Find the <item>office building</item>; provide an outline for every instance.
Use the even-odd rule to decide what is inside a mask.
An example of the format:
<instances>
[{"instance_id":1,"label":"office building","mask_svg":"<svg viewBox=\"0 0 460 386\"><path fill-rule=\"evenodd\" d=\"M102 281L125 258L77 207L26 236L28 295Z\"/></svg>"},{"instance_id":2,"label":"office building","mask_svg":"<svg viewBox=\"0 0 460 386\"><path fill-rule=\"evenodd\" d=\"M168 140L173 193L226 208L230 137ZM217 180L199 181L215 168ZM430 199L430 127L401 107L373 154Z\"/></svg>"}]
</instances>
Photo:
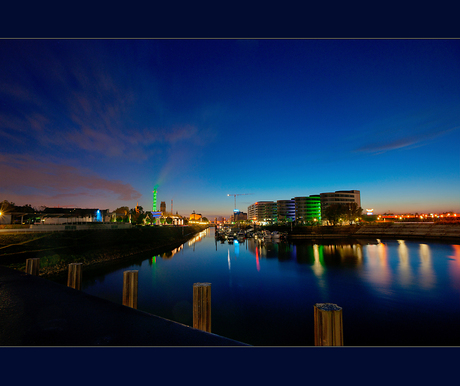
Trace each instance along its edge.
<instances>
[{"instance_id":1,"label":"office building","mask_svg":"<svg viewBox=\"0 0 460 386\"><path fill-rule=\"evenodd\" d=\"M278 222L282 222L286 221L291 222L295 221L295 201L296 200L293 199L289 200L278 200L277 203L277 212Z\"/></svg>"},{"instance_id":2,"label":"office building","mask_svg":"<svg viewBox=\"0 0 460 386\"><path fill-rule=\"evenodd\" d=\"M360 194L360 190L342 190L344 191L339 191L327 193L320 193L321 203L321 208L323 214L324 210L330 205L335 204L345 204L356 203L358 207L361 207Z\"/></svg>"},{"instance_id":3,"label":"office building","mask_svg":"<svg viewBox=\"0 0 460 386\"><path fill-rule=\"evenodd\" d=\"M248 218L253 221L259 224L269 224L277 222L277 206L276 202L272 201L258 201L248 207Z\"/></svg>"},{"instance_id":4,"label":"office building","mask_svg":"<svg viewBox=\"0 0 460 386\"><path fill-rule=\"evenodd\" d=\"M314 223L316 222L321 223L321 200L320 195L309 195L311 196L299 197L294 197L295 207L295 219L298 224Z\"/></svg>"},{"instance_id":5,"label":"office building","mask_svg":"<svg viewBox=\"0 0 460 386\"><path fill-rule=\"evenodd\" d=\"M243 212L241 212L237 209L236 208L230 218L230 220L231 222L244 221L248 219L248 214Z\"/></svg>"},{"instance_id":6,"label":"office building","mask_svg":"<svg viewBox=\"0 0 460 386\"><path fill-rule=\"evenodd\" d=\"M267 201L259 201L253 204L248 207L248 219L260 224L270 224L278 222L290 221L294 221L299 224L312 224L316 223L321 224L324 217L323 212L330 204L345 204L356 203L358 207L361 207L360 190L342 190L340 191L331 192L299 197L295 197L289 200Z\"/></svg>"}]
</instances>

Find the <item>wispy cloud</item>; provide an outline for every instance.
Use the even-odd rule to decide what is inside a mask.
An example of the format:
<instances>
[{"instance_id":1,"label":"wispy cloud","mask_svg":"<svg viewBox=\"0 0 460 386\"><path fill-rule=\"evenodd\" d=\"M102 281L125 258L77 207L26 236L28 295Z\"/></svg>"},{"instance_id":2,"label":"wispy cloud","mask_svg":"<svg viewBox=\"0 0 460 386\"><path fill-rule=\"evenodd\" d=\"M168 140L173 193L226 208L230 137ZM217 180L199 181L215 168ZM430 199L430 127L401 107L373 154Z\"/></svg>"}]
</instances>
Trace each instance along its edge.
<instances>
[{"instance_id":1,"label":"wispy cloud","mask_svg":"<svg viewBox=\"0 0 460 386\"><path fill-rule=\"evenodd\" d=\"M32 190L49 197L56 198L83 196L103 196L114 195L120 200L128 201L140 198L141 194L133 188L130 184L115 180L109 180L94 174L88 170L78 168L71 166L53 163L44 159L37 159L29 155L0 155L0 180L5 182L2 190L6 189L18 192L24 192Z\"/></svg>"},{"instance_id":2,"label":"wispy cloud","mask_svg":"<svg viewBox=\"0 0 460 386\"><path fill-rule=\"evenodd\" d=\"M378 142L378 143L367 144L356 149L355 152L360 152L380 154L389 151L405 148L409 149L422 146L429 144L431 140L449 133L460 128L460 126L453 128L439 131L439 132L424 133L416 136L409 136L387 141Z\"/></svg>"},{"instance_id":3,"label":"wispy cloud","mask_svg":"<svg viewBox=\"0 0 460 386\"><path fill-rule=\"evenodd\" d=\"M412 149L430 144L434 140L457 130L460 128L460 123L457 116L459 113L440 115L438 111L437 117L433 114L420 113L417 117L409 117L405 119L397 120L396 119L392 122L385 122L370 130L366 138L375 138L373 142L367 143L361 146L357 147L354 151L358 153L364 153L379 154L394 150L405 149Z\"/></svg>"},{"instance_id":4,"label":"wispy cloud","mask_svg":"<svg viewBox=\"0 0 460 386\"><path fill-rule=\"evenodd\" d=\"M58 58L52 50L31 53L29 59L21 61L24 72L34 76L18 78L0 85L0 95L21 107L14 110L5 110L2 114L0 122L0 137L23 144L39 143L47 151L66 148L69 153L82 151L110 158L145 160L157 153L155 147L168 147L184 141L200 142L200 131L196 125L179 121L174 122L174 114L171 114L162 102L154 81L146 84L152 79L128 70L113 58L109 61L104 55L95 50L90 62L81 59L77 45L76 50L69 53L67 59Z\"/></svg>"}]
</instances>

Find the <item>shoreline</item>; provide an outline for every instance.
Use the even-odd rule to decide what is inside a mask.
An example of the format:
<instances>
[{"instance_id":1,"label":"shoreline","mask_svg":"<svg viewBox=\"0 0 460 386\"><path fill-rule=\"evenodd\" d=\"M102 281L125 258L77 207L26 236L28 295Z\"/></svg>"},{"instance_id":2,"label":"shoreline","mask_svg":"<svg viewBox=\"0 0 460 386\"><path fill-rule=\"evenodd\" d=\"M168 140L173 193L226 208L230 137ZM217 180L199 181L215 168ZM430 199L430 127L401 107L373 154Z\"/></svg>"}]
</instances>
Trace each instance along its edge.
<instances>
[{"instance_id":1,"label":"shoreline","mask_svg":"<svg viewBox=\"0 0 460 386\"><path fill-rule=\"evenodd\" d=\"M107 264L121 262L147 252L162 253L178 247L186 242L196 234L206 229L208 226L189 226L187 227L135 228L124 230L102 230L59 232L32 234L28 233L15 234L11 233L7 238L5 233L0 236L0 265L21 271L25 271L25 266L27 258L40 258L40 271L39 276L61 276L67 272L69 263L81 263L84 269L96 269Z\"/></svg>"},{"instance_id":2,"label":"shoreline","mask_svg":"<svg viewBox=\"0 0 460 386\"><path fill-rule=\"evenodd\" d=\"M81 263L85 269L96 269L111 263L121 262L139 255L149 252L156 254L163 253L178 247L186 242L196 234L208 228L208 226L193 225L185 227L147 227L124 229L101 229L38 233L0 233L0 265L21 271L25 271L26 258L40 258L40 276L54 277L63 275L68 269L68 264L73 262ZM460 228L459 224L386 223L376 224L338 226L315 226L295 227L292 231L288 231L289 240L331 241L335 240L396 239L419 240L460 243Z\"/></svg>"},{"instance_id":3,"label":"shoreline","mask_svg":"<svg viewBox=\"0 0 460 386\"><path fill-rule=\"evenodd\" d=\"M334 239L367 239L371 238L404 239L450 242L460 242L460 224L452 224L394 223L387 223L385 224L373 224L357 225L335 226L298 227L288 234L291 239L319 239L323 240Z\"/></svg>"}]
</instances>

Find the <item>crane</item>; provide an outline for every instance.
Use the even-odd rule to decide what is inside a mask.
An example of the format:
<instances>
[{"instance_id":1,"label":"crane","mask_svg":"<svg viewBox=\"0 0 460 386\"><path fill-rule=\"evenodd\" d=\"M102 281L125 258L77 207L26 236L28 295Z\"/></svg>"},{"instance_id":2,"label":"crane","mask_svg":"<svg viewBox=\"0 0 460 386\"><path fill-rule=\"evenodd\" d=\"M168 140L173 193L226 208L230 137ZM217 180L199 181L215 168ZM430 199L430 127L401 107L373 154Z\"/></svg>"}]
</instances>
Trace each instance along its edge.
<instances>
[{"instance_id":1,"label":"crane","mask_svg":"<svg viewBox=\"0 0 460 386\"><path fill-rule=\"evenodd\" d=\"M247 194L227 194L227 196L234 196L235 208L236 211L236 197L242 195L250 195L253 193L249 193Z\"/></svg>"}]
</instances>

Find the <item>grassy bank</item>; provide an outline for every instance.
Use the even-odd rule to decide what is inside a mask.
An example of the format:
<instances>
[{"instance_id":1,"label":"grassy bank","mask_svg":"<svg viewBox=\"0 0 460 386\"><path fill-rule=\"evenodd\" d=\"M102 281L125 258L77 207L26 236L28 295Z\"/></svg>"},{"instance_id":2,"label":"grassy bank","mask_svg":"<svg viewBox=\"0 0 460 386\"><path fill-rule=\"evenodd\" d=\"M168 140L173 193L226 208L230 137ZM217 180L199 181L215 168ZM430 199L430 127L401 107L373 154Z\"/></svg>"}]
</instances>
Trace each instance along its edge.
<instances>
[{"instance_id":1,"label":"grassy bank","mask_svg":"<svg viewBox=\"0 0 460 386\"><path fill-rule=\"evenodd\" d=\"M0 265L24 271L27 258L40 258L40 276L53 275L67 270L70 263L81 263L85 266L104 263L126 258L145 252L165 252L180 245L205 228L204 226L193 225L185 227L145 227L126 229L112 229L89 230L42 233L16 234L12 233L0 234Z\"/></svg>"}]
</instances>

